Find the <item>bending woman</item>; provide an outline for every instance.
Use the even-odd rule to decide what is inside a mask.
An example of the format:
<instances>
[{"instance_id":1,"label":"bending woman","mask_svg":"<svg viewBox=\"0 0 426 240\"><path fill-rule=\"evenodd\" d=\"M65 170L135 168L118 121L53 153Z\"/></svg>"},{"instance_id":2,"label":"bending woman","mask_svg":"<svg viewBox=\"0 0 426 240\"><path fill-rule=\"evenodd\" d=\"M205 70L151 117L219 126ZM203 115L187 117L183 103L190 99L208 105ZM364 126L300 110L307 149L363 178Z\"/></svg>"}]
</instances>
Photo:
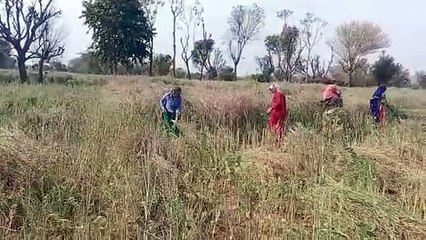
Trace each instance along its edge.
<instances>
[{"instance_id":1,"label":"bending woman","mask_svg":"<svg viewBox=\"0 0 426 240\"><path fill-rule=\"evenodd\" d=\"M182 90L180 87L176 87L172 89L172 91L167 93L162 97L160 101L160 105L162 113L162 118L163 122L168 129L172 131L175 135L179 135L180 131L176 124L182 109L182 98L181 96Z\"/></svg>"},{"instance_id":2,"label":"bending woman","mask_svg":"<svg viewBox=\"0 0 426 240\"><path fill-rule=\"evenodd\" d=\"M372 97L370 100L370 113L372 116L375 123L383 123L384 121L385 115L384 102L386 99L385 93L387 89L387 87L382 85L377 88Z\"/></svg>"}]
</instances>

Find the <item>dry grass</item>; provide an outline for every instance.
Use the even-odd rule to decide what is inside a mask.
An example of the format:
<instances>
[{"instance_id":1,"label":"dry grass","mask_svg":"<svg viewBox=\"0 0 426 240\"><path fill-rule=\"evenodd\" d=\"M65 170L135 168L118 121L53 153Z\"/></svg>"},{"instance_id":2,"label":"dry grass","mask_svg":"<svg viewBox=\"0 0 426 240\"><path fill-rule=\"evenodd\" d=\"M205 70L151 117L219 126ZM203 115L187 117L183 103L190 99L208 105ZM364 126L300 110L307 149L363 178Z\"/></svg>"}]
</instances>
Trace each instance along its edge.
<instances>
[{"instance_id":1,"label":"dry grass","mask_svg":"<svg viewBox=\"0 0 426 240\"><path fill-rule=\"evenodd\" d=\"M0 237L4 239L236 239L426 239L425 150L426 139L423 110L426 100L421 90L391 90L388 97L397 108L406 110L409 118L399 125L391 123L382 132L371 126L366 115L367 101L373 89L344 89L345 107L350 124L340 137L329 139L320 133L321 114L316 102L320 97L322 85L284 85L290 105L289 130L282 148L276 149L269 146L271 138L265 128L266 116L264 112L269 102L265 85L252 82L231 83L176 81L164 78L142 80L135 77L109 79L105 86L16 86L5 87L0 92L0 158ZM178 139L169 138L163 132L158 122L157 102L164 92L176 83L184 88L185 106L182 127L185 135Z\"/></svg>"}]
</instances>

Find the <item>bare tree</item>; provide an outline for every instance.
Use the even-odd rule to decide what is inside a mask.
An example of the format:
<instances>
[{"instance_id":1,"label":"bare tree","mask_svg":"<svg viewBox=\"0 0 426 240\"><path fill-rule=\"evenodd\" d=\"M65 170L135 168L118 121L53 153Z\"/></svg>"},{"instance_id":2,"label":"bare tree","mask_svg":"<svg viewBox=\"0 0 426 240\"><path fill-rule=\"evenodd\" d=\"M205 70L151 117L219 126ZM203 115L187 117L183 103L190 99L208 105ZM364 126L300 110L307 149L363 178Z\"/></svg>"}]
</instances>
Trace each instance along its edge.
<instances>
[{"instance_id":1,"label":"bare tree","mask_svg":"<svg viewBox=\"0 0 426 240\"><path fill-rule=\"evenodd\" d=\"M61 15L61 11L55 10L52 4L53 0L49 0L43 1L44 0L33 1L27 4L24 0L2 0L0 3L3 3L3 13L0 14L0 38L10 43L13 47L15 51L18 64L19 74L21 83L24 83L28 81L27 71L25 65L26 61L37 56L32 55L27 56L32 44L40 39L42 31L38 31L45 23L51 19Z\"/></svg>"},{"instance_id":2,"label":"bare tree","mask_svg":"<svg viewBox=\"0 0 426 240\"><path fill-rule=\"evenodd\" d=\"M29 51L29 58L39 58L38 69L38 82L43 84L44 74L44 64L50 62L50 60L63 55L65 48L63 41L64 40L62 28L55 28L54 24L53 19L49 19L39 30L40 38L34 43Z\"/></svg>"},{"instance_id":3,"label":"bare tree","mask_svg":"<svg viewBox=\"0 0 426 240\"><path fill-rule=\"evenodd\" d=\"M331 68L334 60L334 52L332 49L331 52L332 50L330 59L327 63L325 60L321 60L321 59L320 55L316 55L312 57L311 58L308 64L310 65L311 73L312 73L311 78L314 79L320 79L326 77L330 71Z\"/></svg>"},{"instance_id":4,"label":"bare tree","mask_svg":"<svg viewBox=\"0 0 426 240\"><path fill-rule=\"evenodd\" d=\"M176 46L176 30L178 22L177 21L182 14L183 14L184 10L185 1L183 0L169 0L172 14L173 18L173 57L172 61L173 71L173 77L176 77L176 51L177 53Z\"/></svg>"},{"instance_id":5,"label":"bare tree","mask_svg":"<svg viewBox=\"0 0 426 240\"><path fill-rule=\"evenodd\" d=\"M202 17L203 9L199 2L197 1L194 6L191 7L182 13L181 20L183 27L184 37L180 38L181 47L182 47L181 57L184 62L186 66L187 76L188 79L191 79L190 62L193 56L194 51L190 51L190 43L191 35L193 36L192 41L194 44L195 40L195 31L197 26L203 21Z\"/></svg>"},{"instance_id":6,"label":"bare tree","mask_svg":"<svg viewBox=\"0 0 426 240\"><path fill-rule=\"evenodd\" d=\"M215 48L212 53L211 59L210 62L210 67L215 69L216 72L219 73L224 69L226 65L226 61L223 56L222 52L219 48Z\"/></svg>"},{"instance_id":7,"label":"bare tree","mask_svg":"<svg viewBox=\"0 0 426 240\"><path fill-rule=\"evenodd\" d=\"M367 21L353 21L341 25L336 28L336 37L330 44L335 51L340 60L339 62L344 72L348 75L349 81L349 86L353 86L353 73L359 68L362 58L379 50L390 46L390 41L386 33L384 33L381 27L374 23Z\"/></svg>"},{"instance_id":8,"label":"bare tree","mask_svg":"<svg viewBox=\"0 0 426 240\"><path fill-rule=\"evenodd\" d=\"M269 76L275 72L275 67L272 54L269 52L268 54L263 57L256 57L255 59L260 71L265 75L269 77Z\"/></svg>"},{"instance_id":9,"label":"bare tree","mask_svg":"<svg viewBox=\"0 0 426 240\"><path fill-rule=\"evenodd\" d=\"M155 26L158 10L158 8L164 6L165 2L161 0L142 0L142 5L147 16L149 26L152 32L155 32ZM149 48L149 75L153 77L153 70L154 50L154 34L151 35L151 36Z\"/></svg>"},{"instance_id":10,"label":"bare tree","mask_svg":"<svg viewBox=\"0 0 426 240\"><path fill-rule=\"evenodd\" d=\"M208 75L208 79L211 80L217 79L218 76L226 66L226 62L220 49L219 48L215 48L210 52L207 60L206 61L205 68Z\"/></svg>"},{"instance_id":11,"label":"bare tree","mask_svg":"<svg viewBox=\"0 0 426 240\"><path fill-rule=\"evenodd\" d=\"M320 63L319 54L313 57L312 54L315 47L321 40L323 35L323 29L327 26L327 22L311 13L306 13L306 17L300 21L301 25L301 39L304 44L306 53L306 59L304 59L304 63L301 69L302 74L304 74L306 79L318 77L314 74L324 70L324 69L319 70Z\"/></svg>"},{"instance_id":12,"label":"bare tree","mask_svg":"<svg viewBox=\"0 0 426 240\"><path fill-rule=\"evenodd\" d=\"M234 7L228 20L230 38L228 44L228 48L230 56L234 64L234 80L238 79L237 78L237 71L238 65L241 59L242 54L245 47L260 31L264 27L265 14L263 8L254 3L252 6L246 6L238 5Z\"/></svg>"}]
</instances>

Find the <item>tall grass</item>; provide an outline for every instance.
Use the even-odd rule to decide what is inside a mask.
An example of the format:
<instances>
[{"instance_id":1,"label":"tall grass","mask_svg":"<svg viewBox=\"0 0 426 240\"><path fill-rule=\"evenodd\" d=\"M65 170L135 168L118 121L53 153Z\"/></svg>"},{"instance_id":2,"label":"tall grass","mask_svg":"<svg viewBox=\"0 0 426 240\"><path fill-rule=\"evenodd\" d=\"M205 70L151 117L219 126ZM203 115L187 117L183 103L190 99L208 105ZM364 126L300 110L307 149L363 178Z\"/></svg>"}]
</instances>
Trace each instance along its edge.
<instances>
[{"instance_id":1,"label":"tall grass","mask_svg":"<svg viewBox=\"0 0 426 240\"><path fill-rule=\"evenodd\" d=\"M318 87L286 86L290 105L289 127L283 148L270 148L271 137L265 127L266 116L264 112L269 101L262 85L248 83L232 84L180 82L184 89L185 105L182 127L185 133L179 138L169 138L162 130L157 109L158 98L172 81L130 81L114 81L105 87L67 86L9 86L0 90L1 131L0 138L0 234L1 238L50 239L56 237L63 239L266 239L274 238L283 239L426 239L425 212L425 133L420 119L398 125L390 124L381 130L370 125L364 104L353 101L346 104L345 109L348 124L341 136L331 139L321 133L321 112L315 104ZM399 107L409 108L402 97Z\"/></svg>"}]
</instances>

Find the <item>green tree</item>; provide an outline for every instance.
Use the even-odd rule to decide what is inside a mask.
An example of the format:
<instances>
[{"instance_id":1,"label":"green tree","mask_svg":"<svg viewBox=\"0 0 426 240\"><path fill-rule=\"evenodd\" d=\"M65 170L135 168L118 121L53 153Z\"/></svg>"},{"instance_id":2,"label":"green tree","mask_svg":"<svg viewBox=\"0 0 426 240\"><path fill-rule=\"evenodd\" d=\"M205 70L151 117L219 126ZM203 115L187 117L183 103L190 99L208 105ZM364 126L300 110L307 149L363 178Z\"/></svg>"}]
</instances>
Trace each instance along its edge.
<instances>
[{"instance_id":1,"label":"green tree","mask_svg":"<svg viewBox=\"0 0 426 240\"><path fill-rule=\"evenodd\" d=\"M68 71L68 70L67 66L63 63L57 60L55 60L51 62L51 65L54 71L64 72Z\"/></svg>"},{"instance_id":2,"label":"green tree","mask_svg":"<svg viewBox=\"0 0 426 240\"><path fill-rule=\"evenodd\" d=\"M210 61L210 57L214 49L214 46L215 42L211 37L211 35L207 37L207 32L206 34L204 23L202 24L203 34L203 39L199 40L194 43L194 47L191 54L192 56L192 60L193 64L197 67L200 72L200 76L199 80L203 80L203 76L204 70L209 71L211 65L209 61Z\"/></svg>"},{"instance_id":3,"label":"green tree","mask_svg":"<svg viewBox=\"0 0 426 240\"><path fill-rule=\"evenodd\" d=\"M85 23L93 33L92 38L93 42L91 47L94 51L97 58L103 63L108 65L113 73L117 75L118 65L129 66L133 63L138 63L142 64L144 59L149 56L150 48L150 42L153 34L154 34L144 11L140 1L136 0L87 0L83 2L84 9L82 17L85 18Z\"/></svg>"},{"instance_id":4,"label":"green tree","mask_svg":"<svg viewBox=\"0 0 426 240\"><path fill-rule=\"evenodd\" d=\"M282 31L280 35L270 35L265 38L265 46L267 50L268 56L268 61L262 61L272 66L267 67L274 70L274 74L277 79L282 81L283 80L290 81L298 69L298 68L303 50L300 43L300 33L298 28L294 26L290 26L285 24Z\"/></svg>"},{"instance_id":5,"label":"green tree","mask_svg":"<svg viewBox=\"0 0 426 240\"><path fill-rule=\"evenodd\" d=\"M398 73L402 72L403 68L401 64L395 62L395 60L392 56L388 55L383 52L379 59L373 64L371 72L375 79L378 85L385 84L390 84L392 80Z\"/></svg>"},{"instance_id":6,"label":"green tree","mask_svg":"<svg viewBox=\"0 0 426 240\"><path fill-rule=\"evenodd\" d=\"M21 84L27 82L28 78L25 63L31 59L38 58L34 55L29 53L29 51L34 42L38 41L41 37L42 31L38 31L46 22L61 15L61 11L55 10L52 4L53 0L39 0L35 1L13 0L2 0L0 3L4 5L4 12L0 13L0 38L11 44L16 53L20 79Z\"/></svg>"},{"instance_id":7,"label":"green tree","mask_svg":"<svg viewBox=\"0 0 426 240\"><path fill-rule=\"evenodd\" d=\"M228 48L230 56L234 64L234 80L237 80L237 73L238 65L240 61L245 47L260 31L264 27L265 15L264 9L257 5L258 4L254 4L250 6L246 6L238 5L233 7L230 18L228 19L229 31L230 36L228 42Z\"/></svg>"},{"instance_id":8,"label":"green tree","mask_svg":"<svg viewBox=\"0 0 426 240\"><path fill-rule=\"evenodd\" d=\"M6 69L13 68L15 63L15 62L11 57L11 47L9 43L1 39L0 40L0 68Z\"/></svg>"},{"instance_id":9,"label":"green tree","mask_svg":"<svg viewBox=\"0 0 426 240\"><path fill-rule=\"evenodd\" d=\"M214 48L215 41L213 39L209 38L205 39L199 40L194 43L194 47L192 57L192 61L195 66L199 69L201 76L200 81L203 77L203 73L206 68L208 71L208 62L210 58L210 56Z\"/></svg>"}]
</instances>

